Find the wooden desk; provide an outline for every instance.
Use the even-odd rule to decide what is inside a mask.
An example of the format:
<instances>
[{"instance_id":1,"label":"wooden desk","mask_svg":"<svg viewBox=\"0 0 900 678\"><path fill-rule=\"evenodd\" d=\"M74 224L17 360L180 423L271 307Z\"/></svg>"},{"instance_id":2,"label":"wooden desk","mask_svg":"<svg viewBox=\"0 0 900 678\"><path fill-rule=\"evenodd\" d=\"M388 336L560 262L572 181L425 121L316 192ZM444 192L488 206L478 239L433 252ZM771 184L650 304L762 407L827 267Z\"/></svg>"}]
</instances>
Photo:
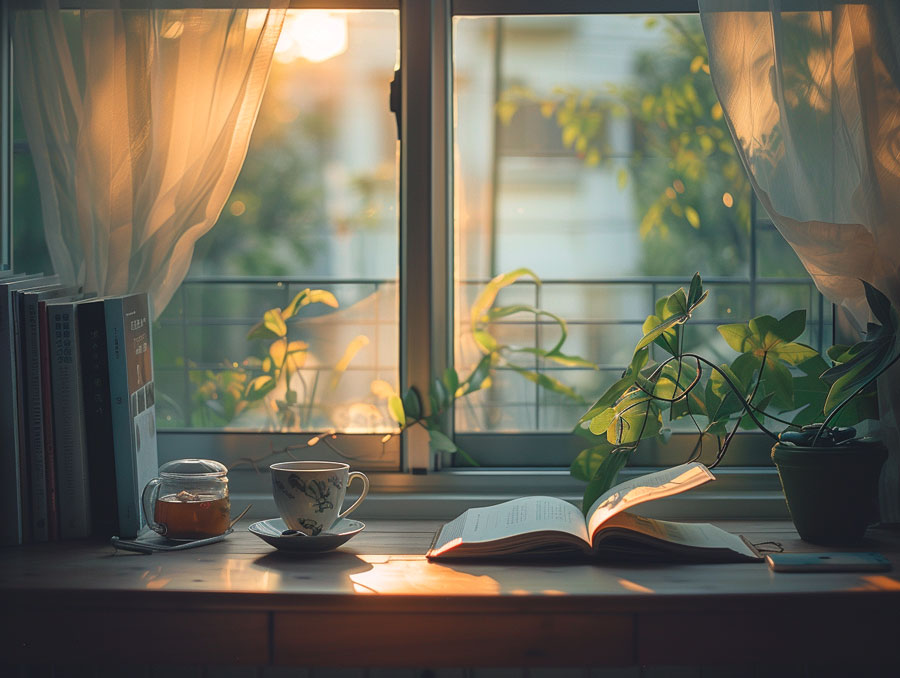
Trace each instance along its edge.
<instances>
[{"instance_id":1,"label":"wooden desk","mask_svg":"<svg viewBox=\"0 0 900 678\"><path fill-rule=\"evenodd\" d=\"M896 570L883 574L774 574L763 564L701 565L430 564L422 558L439 523L431 521L379 521L336 552L316 557L285 556L247 532L245 523L223 543L183 552L146 555L118 552L103 544L57 543L0 550L0 653L8 663L90 663L114 661L219 664L330 666L567 666L742 663L851 661L864 656L869 663L900 663L900 539L896 533L876 529L863 548L888 553ZM756 542L777 539L789 550L811 549L798 540L790 524L719 524Z\"/></svg>"}]
</instances>

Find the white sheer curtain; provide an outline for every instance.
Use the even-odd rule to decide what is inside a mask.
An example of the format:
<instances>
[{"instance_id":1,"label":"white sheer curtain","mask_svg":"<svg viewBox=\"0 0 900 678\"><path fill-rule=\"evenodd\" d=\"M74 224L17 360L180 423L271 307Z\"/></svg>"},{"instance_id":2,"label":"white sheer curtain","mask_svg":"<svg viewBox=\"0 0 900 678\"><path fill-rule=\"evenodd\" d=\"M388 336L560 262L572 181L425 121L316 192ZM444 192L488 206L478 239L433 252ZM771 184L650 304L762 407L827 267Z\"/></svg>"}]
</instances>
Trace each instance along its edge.
<instances>
[{"instance_id":1,"label":"white sheer curtain","mask_svg":"<svg viewBox=\"0 0 900 678\"><path fill-rule=\"evenodd\" d=\"M155 317L162 311L188 271L195 242L214 225L243 164L289 0L270 0L267 9L223 9L229 2L216 3L217 9L151 9L121 9L117 1L108 9L85 9L77 16L63 17L56 0L44 0L43 9L17 12L14 37L15 78L27 134L39 181L45 236L55 270L65 281L81 281L87 291L103 294L150 291Z\"/></svg>"},{"instance_id":2,"label":"white sheer curtain","mask_svg":"<svg viewBox=\"0 0 900 678\"><path fill-rule=\"evenodd\" d=\"M846 3L818 0L698 0L708 46L711 76L735 141L755 191L778 229L797 253L820 290L830 300L847 308L862 328L868 319L861 278L871 282L900 306L900 3L895 0L855 0ZM895 368L879 382L883 432L891 454L882 477L882 519L900 522L900 439L897 432L897 416L900 412L900 369Z\"/></svg>"}]
</instances>

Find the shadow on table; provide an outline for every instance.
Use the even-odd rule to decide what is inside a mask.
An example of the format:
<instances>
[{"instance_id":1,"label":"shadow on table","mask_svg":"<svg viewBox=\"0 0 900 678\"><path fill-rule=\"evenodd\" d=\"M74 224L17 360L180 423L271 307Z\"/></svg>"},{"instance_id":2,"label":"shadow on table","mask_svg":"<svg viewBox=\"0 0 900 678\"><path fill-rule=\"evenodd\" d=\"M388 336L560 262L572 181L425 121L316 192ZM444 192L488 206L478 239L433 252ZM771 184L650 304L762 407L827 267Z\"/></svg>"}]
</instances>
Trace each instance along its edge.
<instances>
[{"instance_id":1,"label":"shadow on table","mask_svg":"<svg viewBox=\"0 0 900 678\"><path fill-rule=\"evenodd\" d=\"M305 580L314 581L318 592L325 593L352 590L353 586L350 576L368 572L373 566L353 553L338 551L299 554L276 551L262 556L252 561L252 567L278 574L284 583L293 580L300 582Z\"/></svg>"}]
</instances>

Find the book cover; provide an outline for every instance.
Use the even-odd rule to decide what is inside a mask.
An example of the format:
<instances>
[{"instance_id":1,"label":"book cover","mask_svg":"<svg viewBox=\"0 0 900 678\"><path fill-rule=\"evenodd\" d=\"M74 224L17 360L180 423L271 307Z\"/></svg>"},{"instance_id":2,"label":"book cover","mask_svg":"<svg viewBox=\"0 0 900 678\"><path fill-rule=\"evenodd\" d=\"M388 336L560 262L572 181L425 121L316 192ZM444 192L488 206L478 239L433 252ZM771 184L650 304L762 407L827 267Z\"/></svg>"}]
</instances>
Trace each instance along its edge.
<instances>
[{"instance_id":1,"label":"book cover","mask_svg":"<svg viewBox=\"0 0 900 678\"><path fill-rule=\"evenodd\" d=\"M77 308L78 345L81 373L82 402L84 409L84 425L90 496L91 535L107 538L118 532L118 512L110 400L109 370L107 354L105 308L103 299L94 299L81 304Z\"/></svg>"},{"instance_id":2,"label":"book cover","mask_svg":"<svg viewBox=\"0 0 900 678\"><path fill-rule=\"evenodd\" d=\"M149 301L147 293L108 298L104 302L106 313L107 347L109 365L110 407L112 423L118 505L119 537L134 538L144 525L140 504L143 487L156 475L158 467Z\"/></svg>"},{"instance_id":3,"label":"book cover","mask_svg":"<svg viewBox=\"0 0 900 678\"><path fill-rule=\"evenodd\" d=\"M88 537L91 532L89 478L85 441L83 395L81 384L77 308L84 301L65 301L47 303L47 316L50 333L50 366L54 445L56 456L55 473L59 514L59 532L62 539Z\"/></svg>"}]
</instances>

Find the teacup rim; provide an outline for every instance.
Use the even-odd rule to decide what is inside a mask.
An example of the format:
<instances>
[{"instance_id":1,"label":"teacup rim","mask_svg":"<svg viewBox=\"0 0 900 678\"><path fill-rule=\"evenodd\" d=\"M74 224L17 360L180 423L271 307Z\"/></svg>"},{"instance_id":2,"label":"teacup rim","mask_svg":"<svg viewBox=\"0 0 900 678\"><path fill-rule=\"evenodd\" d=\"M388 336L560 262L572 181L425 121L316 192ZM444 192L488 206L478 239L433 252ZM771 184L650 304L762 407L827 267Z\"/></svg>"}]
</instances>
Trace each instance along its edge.
<instances>
[{"instance_id":1,"label":"teacup rim","mask_svg":"<svg viewBox=\"0 0 900 678\"><path fill-rule=\"evenodd\" d=\"M320 460L296 460L279 462L270 465L270 470L275 471L306 472L321 472L328 471L345 470L349 471L349 464L342 462Z\"/></svg>"}]
</instances>

